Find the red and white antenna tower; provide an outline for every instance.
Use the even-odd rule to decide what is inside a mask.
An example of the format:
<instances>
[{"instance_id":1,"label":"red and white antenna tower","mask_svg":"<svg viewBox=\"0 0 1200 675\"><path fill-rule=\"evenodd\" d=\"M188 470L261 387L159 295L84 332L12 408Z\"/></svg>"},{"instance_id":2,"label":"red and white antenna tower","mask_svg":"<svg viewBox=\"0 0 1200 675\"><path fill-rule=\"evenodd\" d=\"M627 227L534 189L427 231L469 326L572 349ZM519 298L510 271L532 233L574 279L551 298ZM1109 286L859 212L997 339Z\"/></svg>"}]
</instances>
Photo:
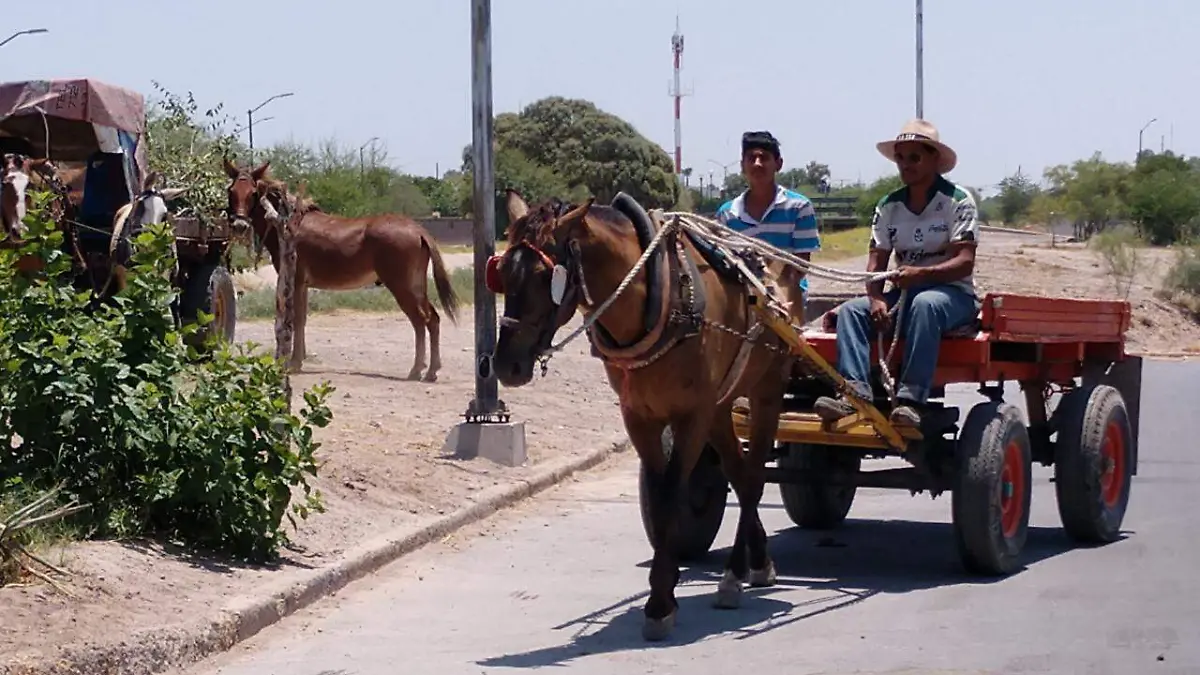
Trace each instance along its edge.
<instances>
[{"instance_id":1,"label":"red and white antenna tower","mask_svg":"<svg viewBox=\"0 0 1200 675\"><path fill-rule=\"evenodd\" d=\"M679 26L679 19L677 15L676 20L676 30L672 37L673 67L673 84L669 93L674 98L674 130L675 152L675 171L676 175L682 174L681 110L681 98L691 94L682 90L680 77L681 73L681 60L684 47L684 38Z\"/></svg>"}]
</instances>

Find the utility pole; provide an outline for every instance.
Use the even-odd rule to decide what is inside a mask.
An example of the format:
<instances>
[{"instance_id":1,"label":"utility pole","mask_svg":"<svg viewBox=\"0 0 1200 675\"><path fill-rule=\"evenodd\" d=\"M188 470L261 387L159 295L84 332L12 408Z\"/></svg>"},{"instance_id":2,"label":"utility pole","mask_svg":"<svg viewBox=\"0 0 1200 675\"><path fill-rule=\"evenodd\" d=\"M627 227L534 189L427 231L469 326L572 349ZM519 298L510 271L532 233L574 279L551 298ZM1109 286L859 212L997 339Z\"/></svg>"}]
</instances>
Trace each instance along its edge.
<instances>
[{"instance_id":1,"label":"utility pole","mask_svg":"<svg viewBox=\"0 0 1200 675\"><path fill-rule=\"evenodd\" d=\"M915 16L916 34L916 64L915 75L916 97L916 117L919 119L924 119L923 84L923 4L922 0L916 0L916 12Z\"/></svg>"}]
</instances>

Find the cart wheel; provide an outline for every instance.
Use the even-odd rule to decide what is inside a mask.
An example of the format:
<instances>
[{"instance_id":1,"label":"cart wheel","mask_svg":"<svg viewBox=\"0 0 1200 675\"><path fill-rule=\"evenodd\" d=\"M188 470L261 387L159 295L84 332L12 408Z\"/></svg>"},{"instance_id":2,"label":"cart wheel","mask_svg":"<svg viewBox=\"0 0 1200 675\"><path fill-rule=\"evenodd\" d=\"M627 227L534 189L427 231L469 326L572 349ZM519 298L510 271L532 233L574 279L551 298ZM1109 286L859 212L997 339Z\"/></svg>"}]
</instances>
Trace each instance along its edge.
<instances>
[{"instance_id":1,"label":"cart wheel","mask_svg":"<svg viewBox=\"0 0 1200 675\"><path fill-rule=\"evenodd\" d=\"M236 293L231 275L225 267L216 263L198 264L190 274L184 291L181 312L182 321L186 324L197 322L198 310L214 315L212 322L197 333L196 340L201 343L205 340L210 332L215 331L221 341L233 342L236 329Z\"/></svg>"},{"instance_id":2,"label":"cart wheel","mask_svg":"<svg viewBox=\"0 0 1200 675\"><path fill-rule=\"evenodd\" d=\"M957 475L952 497L953 526L963 565L971 572L990 575L1009 575L1018 567L1020 554L1026 540L1032 489L1031 447L1027 430L1018 408L1007 403L988 402L975 405L969 412L958 439Z\"/></svg>"},{"instance_id":3,"label":"cart wheel","mask_svg":"<svg viewBox=\"0 0 1200 675\"><path fill-rule=\"evenodd\" d=\"M809 481L798 483L779 483L780 494L787 514L796 525L805 529L823 530L836 527L844 521L850 510L856 494L856 486L831 485L820 478L832 474L856 474L861 466L861 457L851 449L827 446L799 444L785 444L785 451L778 460L779 468L806 471L815 474Z\"/></svg>"},{"instance_id":4,"label":"cart wheel","mask_svg":"<svg viewBox=\"0 0 1200 675\"><path fill-rule=\"evenodd\" d=\"M1097 385L1093 388L1079 389L1066 395L1060 404L1055 459L1055 483L1057 503L1061 521L1067 534L1075 540L1085 543L1105 543L1117 540L1128 502L1132 476L1131 469L1132 432L1126 407L1120 392L1109 385Z\"/></svg>"},{"instance_id":5,"label":"cart wheel","mask_svg":"<svg viewBox=\"0 0 1200 675\"><path fill-rule=\"evenodd\" d=\"M679 491L677 511L679 559L685 563L700 559L708 553L722 524L729 490L728 482L722 470L719 457L715 449L707 444L690 476L688 484ZM647 539L653 545L654 537L653 524L650 517L648 475L644 466L639 469L639 503L642 522ZM663 434L664 449L669 457L673 436L669 427Z\"/></svg>"}]
</instances>

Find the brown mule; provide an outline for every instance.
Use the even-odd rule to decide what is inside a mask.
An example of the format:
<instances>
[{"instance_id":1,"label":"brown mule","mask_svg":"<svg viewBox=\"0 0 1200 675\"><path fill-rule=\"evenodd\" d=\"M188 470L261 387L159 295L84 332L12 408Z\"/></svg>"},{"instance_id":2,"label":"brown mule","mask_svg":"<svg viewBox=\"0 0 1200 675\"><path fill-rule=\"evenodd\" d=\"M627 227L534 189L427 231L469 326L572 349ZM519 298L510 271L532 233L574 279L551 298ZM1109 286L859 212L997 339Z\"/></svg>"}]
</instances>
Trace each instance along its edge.
<instances>
[{"instance_id":1,"label":"brown mule","mask_svg":"<svg viewBox=\"0 0 1200 675\"><path fill-rule=\"evenodd\" d=\"M303 214L295 233L296 256L294 338L291 368L299 371L306 354L305 339L308 288L351 291L378 282L387 288L412 324L416 341L416 355L407 379L419 379L426 366L426 330L430 341L430 361L423 381L434 382L442 365L440 355L440 317L428 297L427 270L431 262L434 281L444 311L455 324L459 303L435 240L419 223L399 214L383 214L353 219L324 213L311 200L300 200L289 194L285 183L268 178L269 162L251 170L240 168L226 159L223 166L230 179L228 216L234 229L242 232L251 225L268 253L277 272L279 267L278 223L298 209Z\"/></svg>"},{"instance_id":2,"label":"brown mule","mask_svg":"<svg viewBox=\"0 0 1200 675\"><path fill-rule=\"evenodd\" d=\"M737 494L740 512L735 541L715 598L717 607L737 607L745 579L755 586L772 586L776 577L758 507L764 488L764 465L777 431L786 381L792 360L784 343L769 329L751 341L717 328L721 326L746 335L756 323L744 284L707 264L692 241L679 231L668 234L625 290L596 320L589 333L594 353L602 359L611 386L618 395L627 432L648 476L654 552L643 634L648 641L666 638L674 623L678 606L673 592L679 578L677 501L707 442L718 452L723 470ZM619 288L657 231L641 206L622 194L609 207L587 203L574 208L552 200L532 210L516 192L509 192L507 208L510 220L507 251L489 264L488 285L504 295L504 309L494 361L496 375L503 385L516 388L531 381L535 363L546 355L554 334L580 309L587 318ZM746 395L753 413L749 453L743 453L732 423L733 400Z\"/></svg>"}]
</instances>

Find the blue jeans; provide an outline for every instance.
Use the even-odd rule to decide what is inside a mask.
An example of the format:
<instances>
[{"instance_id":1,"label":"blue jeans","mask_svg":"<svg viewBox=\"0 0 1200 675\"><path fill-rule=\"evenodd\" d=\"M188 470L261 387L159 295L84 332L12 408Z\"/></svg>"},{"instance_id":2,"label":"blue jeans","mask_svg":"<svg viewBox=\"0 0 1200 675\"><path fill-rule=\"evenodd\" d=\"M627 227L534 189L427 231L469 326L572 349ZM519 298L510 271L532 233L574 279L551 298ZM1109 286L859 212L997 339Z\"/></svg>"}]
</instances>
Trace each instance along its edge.
<instances>
[{"instance_id":1,"label":"blue jeans","mask_svg":"<svg viewBox=\"0 0 1200 675\"><path fill-rule=\"evenodd\" d=\"M904 344L903 363L896 397L917 403L923 403L928 399L938 359L941 337L944 332L966 325L978 315L979 303L976 297L956 286L937 285L909 289L902 325ZM869 383L870 361L870 343L876 336L870 315L870 301L866 296L845 302L838 310L836 326L838 370L856 392L868 400L873 397ZM900 296L900 289L893 289L884 295L889 309L894 307ZM892 319L892 327L899 318L899 312Z\"/></svg>"}]
</instances>

